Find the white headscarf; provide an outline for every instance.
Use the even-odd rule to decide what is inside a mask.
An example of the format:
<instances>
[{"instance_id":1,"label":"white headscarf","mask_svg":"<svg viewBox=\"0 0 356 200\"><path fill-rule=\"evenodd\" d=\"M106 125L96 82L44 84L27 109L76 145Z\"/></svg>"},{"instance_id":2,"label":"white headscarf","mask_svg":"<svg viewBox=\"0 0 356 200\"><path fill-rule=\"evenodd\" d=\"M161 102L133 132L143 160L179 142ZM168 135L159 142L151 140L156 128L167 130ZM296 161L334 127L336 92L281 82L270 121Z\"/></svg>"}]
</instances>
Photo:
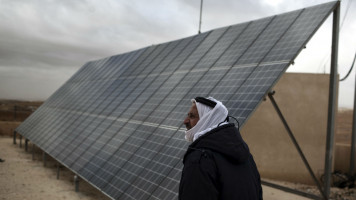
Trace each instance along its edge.
<instances>
[{"instance_id":1,"label":"white headscarf","mask_svg":"<svg viewBox=\"0 0 356 200\"><path fill-rule=\"evenodd\" d=\"M199 120L195 126L185 132L185 139L190 142L194 141L198 138L219 125L225 124L228 122L224 122L227 117L228 113L227 109L221 102L211 97L206 98L217 103L215 107L213 108L210 107L204 104L198 102L197 103L195 99L190 100L193 101L191 102L196 104L199 116ZM223 122L225 123L220 123Z\"/></svg>"}]
</instances>

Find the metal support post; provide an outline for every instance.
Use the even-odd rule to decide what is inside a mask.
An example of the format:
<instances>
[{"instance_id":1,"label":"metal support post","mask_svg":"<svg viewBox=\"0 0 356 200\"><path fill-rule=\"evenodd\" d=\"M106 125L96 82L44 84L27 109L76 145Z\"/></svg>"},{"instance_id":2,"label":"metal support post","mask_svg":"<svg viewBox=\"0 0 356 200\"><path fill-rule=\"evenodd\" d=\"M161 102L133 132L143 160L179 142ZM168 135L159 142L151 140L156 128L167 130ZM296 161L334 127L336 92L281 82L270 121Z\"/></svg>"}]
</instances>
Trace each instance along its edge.
<instances>
[{"instance_id":1,"label":"metal support post","mask_svg":"<svg viewBox=\"0 0 356 200\"><path fill-rule=\"evenodd\" d=\"M79 178L76 174L74 177L75 187L75 191L78 192L79 190Z\"/></svg>"},{"instance_id":2,"label":"metal support post","mask_svg":"<svg viewBox=\"0 0 356 200\"><path fill-rule=\"evenodd\" d=\"M28 141L30 140L26 139L25 140L25 150L27 153L28 149Z\"/></svg>"},{"instance_id":3,"label":"metal support post","mask_svg":"<svg viewBox=\"0 0 356 200\"><path fill-rule=\"evenodd\" d=\"M13 144L16 144L16 131L14 131L13 134Z\"/></svg>"},{"instance_id":4,"label":"metal support post","mask_svg":"<svg viewBox=\"0 0 356 200\"><path fill-rule=\"evenodd\" d=\"M57 164L57 181L59 178L60 168L60 164L58 162Z\"/></svg>"},{"instance_id":5,"label":"metal support post","mask_svg":"<svg viewBox=\"0 0 356 200\"><path fill-rule=\"evenodd\" d=\"M354 97L354 104L353 117L352 134L351 142L350 159L349 174L350 176L354 176L355 174L355 165L356 147L356 75L355 78L355 83L354 88L355 86Z\"/></svg>"},{"instance_id":6,"label":"metal support post","mask_svg":"<svg viewBox=\"0 0 356 200\"><path fill-rule=\"evenodd\" d=\"M20 148L22 148L22 135L20 135Z\"/></svg>"},{"instance_id":7,"label":"metal support post","mask_svg":"<svg viewBox=\"0 0 356 200\"><path fill-rule=\"evenodd\" d=\"M34 160L34 144L32 144L32 160Z\"/></svg>"},{"instance_id":8,"label":"metal support post","mask_svg":"<svg viewBox=\"0 0 356 200\"><path fill-rule=\"evenodd\" d=\"M47 162L46 155L46 154L43 150L43 166L46 167L46 160Z\"/></svg>"},{"instance_id":9,"label":"metal support post","mask_svg":"<svg viewBox=\"0 0 356 200\"><path fill-rule=\"evenodd\" d=\"M202 33L201 32L202 17L202 12L203 4L203 0L201 0L200 9L200 14L199 23L199 27L198 34Z\"/></svg>"},{"instance_id":10,"label":"metal support post","mask_svg":"<svg viewBox=\"0 0 356 200\"><path fill-rule=\"evenodd\" d=\"M333 12L333 21L332 40L331 63L330 75L329 90L328 112L327 131L326 145L325 162L325 166L324 170L325 178L324 189L326 198L329 198L330 194L330 187L333 158L334 133L335 125L335 111L337 107L336 104L337 78L338 51L339 35L339 28L340 6L340 1L337 5Z\"/></svg>"},{"instance_id":11,"label":"metal support post","mask_svg":"<svg viewBox=\"0 0 356 200\"><path fill-rule=\"evenodd\" d=\"M285 128L292 141L304 163L309 173L313 179L319 190L322 196L326 199L326 198L322 189L322 187L311 168L307 160L298 143L288 124L278 106L273 96L275 93L274 91L267 94L272 103Z\"/></svg>"}]
</instances>

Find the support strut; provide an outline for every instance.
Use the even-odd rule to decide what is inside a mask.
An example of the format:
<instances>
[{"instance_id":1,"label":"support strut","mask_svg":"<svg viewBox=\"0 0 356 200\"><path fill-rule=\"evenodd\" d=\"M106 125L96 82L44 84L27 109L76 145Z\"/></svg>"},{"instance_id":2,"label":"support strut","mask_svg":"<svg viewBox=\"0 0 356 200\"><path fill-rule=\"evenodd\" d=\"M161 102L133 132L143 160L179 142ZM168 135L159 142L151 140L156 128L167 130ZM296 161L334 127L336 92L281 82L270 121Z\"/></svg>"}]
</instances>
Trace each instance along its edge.
<instances>
[{"instance_id":1,"label":"support strut","mask_svg":"<svg viewBox=\"0 0 356 200\"><path fill-rule=\"evenodd\" d=\"M58 162L57 164L57 181L59 178L60 168L60 164Z\"/></svg>"},{"instance_id":2,"label":"support strut","mask_svg":"<svg viewBox=\"0 0 356 200\"><path fill-rule=\"evenodd\" d=\"M21 149L22 147L22 135L20 135L20 145L19 145Z\"/></svg>"},{"instance_id":3,"label":"support strut","mask_svg":"<svg viewBox=\"0 0 356 200\"><path fill-rule=\"evenodd\" d=\"M28 141L30 140L26 139L25 140L25 150L27 153L28 149Z\"/></svg>"},{"instance_id":4,"label":"support strut","mask_svg":"<svg viewBox=\"0 0 356 200\"><path fill-rule=\"evenodd\" d=\"M16 144L16 131L14 131L13 134L13 144Z\"/></svg>"},{"instance_id":5,"label":"support strut","mask_svg":"<svg viewBox=\"0 0 356 200\"><path fill-rule=\"evenodd\" d=\"M34 144L32 144L32 160L34 160Z\"/></svg>"},{"instance_id":6,"label":"support strut","mask_svg":"<svg viewBox=\"0 0 356 200\"><path fill-rule=\"evenodd\" d=\"M46 167L46 163L47 159L45 151L43 151L43 166Z\"/></svg>"},{"instance_id":7,"label":"support strut","mask_svg":"<svg viewBox=\"0 0 356 200\"><path fill-rule=\"evenodd\" d=\"M275 91L268 93L268 96L272 103L274 108L275 109L283 124L286 130L298 152L304 163L309 173L313 179L319 190L324 199L327 199L321 186L321 185L316 177L309 164L297 141L288 124L278 106L273 96L275 93Z\"/></svg>"},{"instance_id":8,"label":"support strut","mask_svg":"<svg viewBox=\"0 0 356 200\"><path fill-rule=\"evenodd\" d=\"M79 178L76 174L74 177L75 187L75 191L78 192L79 190Z\"/></svg>"}]
</instances>

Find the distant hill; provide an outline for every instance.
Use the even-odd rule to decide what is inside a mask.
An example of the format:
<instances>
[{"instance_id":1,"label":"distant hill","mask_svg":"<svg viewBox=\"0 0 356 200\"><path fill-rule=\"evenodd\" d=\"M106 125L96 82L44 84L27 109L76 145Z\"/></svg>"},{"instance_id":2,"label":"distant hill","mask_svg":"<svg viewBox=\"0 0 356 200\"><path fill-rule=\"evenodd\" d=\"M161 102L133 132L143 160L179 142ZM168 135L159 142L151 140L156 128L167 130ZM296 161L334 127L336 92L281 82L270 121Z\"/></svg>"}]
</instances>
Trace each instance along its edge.
<instances>
[{"instance_id":1,"label":"distant hill","mask_svg":"<svg viewBox=\"0 0 356 200\"><path fill-rule=\"evenodd\" d=\"M41 106L43 102L41 101L29 101L9 100L0 100L0 121L23 121L30 115L40 106Z\"/></svg>"}]
</instances>

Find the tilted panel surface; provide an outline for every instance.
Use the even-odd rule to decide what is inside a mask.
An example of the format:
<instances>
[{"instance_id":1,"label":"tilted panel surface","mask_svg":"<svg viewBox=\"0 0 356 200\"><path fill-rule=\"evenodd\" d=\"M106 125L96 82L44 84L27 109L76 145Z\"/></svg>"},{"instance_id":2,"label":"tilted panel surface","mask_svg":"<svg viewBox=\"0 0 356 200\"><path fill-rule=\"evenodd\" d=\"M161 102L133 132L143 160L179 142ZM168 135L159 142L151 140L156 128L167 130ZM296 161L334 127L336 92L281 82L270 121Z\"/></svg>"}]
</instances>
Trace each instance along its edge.
<instances>
[{"instance_id":1,"label":"tilted panel surface","mask_svg":"<svg viewBox=\"0 0 356 200\"><path fill-rule=\"evenodd\" d=\"M68 168L113 199L178 199L178 189L182 166L182 158L189 144L184 139L184 131L183 120L190 106L190 99L199 96L212 96L222 101L229 110L229 115L237 117L240 126L244 124L264 97L268 93L298 54L333 10L339 2L332 2L261 19L221 28L186 38L152 46L126 53L88 62L81 68L40 107L15 130L20 133Z\"/></svg>"}]
</instances>

